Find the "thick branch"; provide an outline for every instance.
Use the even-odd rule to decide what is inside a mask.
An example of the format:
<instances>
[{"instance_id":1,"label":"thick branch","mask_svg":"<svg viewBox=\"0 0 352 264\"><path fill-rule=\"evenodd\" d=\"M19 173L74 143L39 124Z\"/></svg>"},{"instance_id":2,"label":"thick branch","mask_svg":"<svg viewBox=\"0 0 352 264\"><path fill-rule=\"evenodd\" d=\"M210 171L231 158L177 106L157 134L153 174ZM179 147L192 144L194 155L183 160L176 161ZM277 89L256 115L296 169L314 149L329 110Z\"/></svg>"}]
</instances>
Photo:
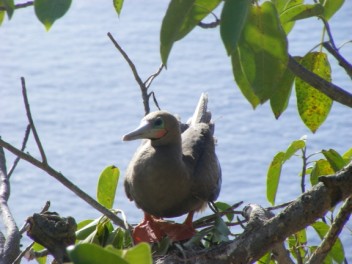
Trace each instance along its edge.
<instances>
[{"instance_id":1,"label":"thick branch","mask_svg":"<svg viewBox=\"0 0 352 264\"><path fill-rule=\"evenodd\" d=\"M324 79L308 70L299 63L291 56L289 56L288 67L295 75L312 86L316 89L325 94L333 100L347 106L352 107L352 94L349 93L336 85L325 80Z\"/></svg>"},{"instance_id":2,"label":"thick branch","mask_svg":"<svg viewBox=\"0 0 352 264\"><path fill-rule=\"evenodd\" d=\"M129 229L126 226L124 221L117 216L112 212L103 206L94 199L79 188L70 181L59 172L55 170L46 163L42 162L28 154L21 151L5 141L0 138L0 146L6 149L15 155L26 161L30 163L36 167L44 171L53 177L79 197L85 201L94 208L100 212L105 215L115 223L115 224L120 226L125 229Z\"/></svg>"},{"instance_id":3,"label":"thick branch","mask_svg":"<svg viewBox=\"0 0 352 264\"><path fill-rule=\"evenodd\" d=\"M2 217L4 225L7 230L7 234L6 238L1 232L1 238L0 259L0 263L12 263L16 258L19 253L20 243L21 236L15 221L9 208L7 202L10 195L10 185L6 169L6 164L5 155L2 147L0 147L0 210Z\"/></svg>"},{"instance_id":4,"label":"thick branch","mask_svg":"<svg viewBox=\"0 0 352 264\"><path fill-rule=\"evenodd\" d=\"M325 177L330 180L318 184L291 203L281 212L276 216L267 221L263 226L257 227L250 226L240 235L234 240L228 243L224 243L209 250L195 251L184 251L185 259L175 255L168 255L157 263L179 263L188 259L192 263L200 264L207 263L252 263L257 260L276 245L283 242L289 236L303 229L325 215L325 213L339 202L349 197L352 193L352 163L347 167L333 176Z\"/></svg>"}]
</instances>

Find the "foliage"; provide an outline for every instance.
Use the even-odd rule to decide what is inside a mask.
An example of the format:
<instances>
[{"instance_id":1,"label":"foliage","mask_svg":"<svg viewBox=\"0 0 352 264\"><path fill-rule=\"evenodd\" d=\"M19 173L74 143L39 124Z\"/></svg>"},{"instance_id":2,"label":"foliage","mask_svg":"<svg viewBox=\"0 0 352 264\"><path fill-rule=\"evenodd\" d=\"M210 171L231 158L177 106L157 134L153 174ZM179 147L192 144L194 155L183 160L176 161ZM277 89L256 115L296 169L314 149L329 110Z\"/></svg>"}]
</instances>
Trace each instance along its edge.
<instances>
[{"instance_id":1,"label":"foliage","mask_svg":"<svg viewBox=\"0 0 352 264\"><path fill-rule=\"evenodd\" d=\"M318 153L314 153L310 155L306 156L306 137L292 142L286 151L280 151L273 159L269 167L267 175L267 199L271 204L275 204L275 200L282 171L282 167L291 157L296 156L299 151L302 153L303 169L298 178L301 182L301 186L305 184L305 176L309 176L311 185L313 186L318 184L318 177L332 174L340 170L350 162L352 161L352 148L348 150L342 155L333 149L323 150ZM297 233L290 236L287 241L291 254L298 260L303 260L303 263L307 261L311 253L315 250L317 246L308 244L306 229L304 229ZM340 239L337 239L331 251L328 255L324 263L333 263L334 260L337 263L343 263L344 259L344 249ZM318 221L311 225L311 226L322 240L331 226L325 222ZM322 155L324 157L317 157Z\"/></svg>"}]
</instances>

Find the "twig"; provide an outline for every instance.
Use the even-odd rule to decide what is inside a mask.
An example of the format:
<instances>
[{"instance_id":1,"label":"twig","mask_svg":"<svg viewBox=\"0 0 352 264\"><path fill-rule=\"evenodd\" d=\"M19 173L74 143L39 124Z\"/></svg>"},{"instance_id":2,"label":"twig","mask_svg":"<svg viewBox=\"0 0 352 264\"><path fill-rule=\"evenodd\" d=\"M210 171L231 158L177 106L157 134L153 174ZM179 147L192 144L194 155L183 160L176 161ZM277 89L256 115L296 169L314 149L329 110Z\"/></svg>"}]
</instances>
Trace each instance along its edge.
<instances>
[{"instance_id":1,"label":"twig","mask_svg":"<svg viewBox=\"0 0 352 264\"><path fill-rule=\"evenodd\" d=\"M341 67L343 67L347 74L352 78L352 65L339 53L338 49L335 49L329 42L325 42L321 45L332 55L333 55L338 62Z\"/></svg>"},{"instance_id":2,"label":"twig","mask_svg":"<svg viewBox=\"0 0 352 264\"><path fill-rule=\"evenodd\" d=\"M144 83L144 84L147 90L149 88L153 81L161 72L164 67L164 66L165 65L161 64L156 72L147 78L147 79Z\"/></svg>"},{"instance_id":3,"label":"twig","mask_svg":"<svg viewBox=\"0 0 352 264\"><path fill-rule=\"evenodd\" d=\"M337 48L334 41L333 36L331 32L330 26L328 22L324 17L320 17L320 18L324 24L324 26L329 38L329 41L334 49L337 50Z\"/></svg>"},{"instance_id":4,"label":"twig","mask_svg":"<svg viewBox=\"0 0 352 264\"><path fill-rule=\"evenodd\" d=\"M6 162L4 151L2 147L0 147L0 210L2 217L4 225L7 231L7 238L1 233L2 242L0 252L0 263L12 263L19 253L20 249L20 242L21 236L19 232L18 228L12 214L7 202L9 198L10 194L10 187L9 178L7 177Z\"/></svg>"},{"instance_id":5,"label":"twig","mask_svg":"<svg viewBox=\"0 0 352 264\"><path fill-rule=\"evenodd\" d=\"M122 220L112 212L103 206L94 199L79 188L70 181L63 175L59 172L54 169L47 164L16 148L7 142L0 138L0 146L6 149L15 155L20 157L21 159L25 160L53 177L87 203L100 212L105 215L110 219L117 225L121 227L126 230L130 230L130 227L126 227L124 221Z\"/></svg>"},{"instance_id":6,"label":"twig","mask_svg":"<svg viewBox=\"0 0 352 264\"><path fill-rule=\"evenodd\" d=\"M34 5L34 1L28 1L28 2L16 4L15 7L15 9L25 8L26 7ZM0 11L6 11L6 8L1 6L0 9Z\"/></svg>"},{"instance_id":7,"label":"twig","mask_svg":"<svg viewBox=\"0 0 352 264\"><path fill-rule=\"evenodd\" d=\"M31 113L28 99L25 82L25 78L21 76L22 91L25 107L27 116L31 129L33 133L34 138L38 147L42 159L42 163L47 164L47 159L43 148L41 143L37 132L35 127L33 119Z\"/></svg>"},{"instance_id":8,"label":"twig","mask_svg":"<svg viewBox=\"0 0 352 264\"><path fill-rule=\"evenodd\" d=\"M301 175L302 173L301 180L301 192L304 193L305 191L305 180L307 165L306 151L306 147L305 147L300 151L302 151L302 155L303 163L302 170Z\"/></svg>"},{"instance_id":9,"label":"twig","mask_svg":"<svg viewBox=\"0 0 352 264\"><path fill-rule=\"evenodd\" d=\"M319 246L313 253L310 258L308 262L308 264L322 263L325 258L335 243L342 229L348 220L351 214L352 210L352 196L345 201L340 210L335 220Z\"/></svg>"},{"instance_id":10,"label":"twig","mask_svg":"<svg viewBox=\"0 0 352 264\"><path fill-rule=\"evenodd\" d=\"M334 84L329 82L317 75L308 70L299 63L291 56L289 56L288 67L295 75L312 86L313 87L323 93L329 97L333 100L349 107L352 107L352 94L346 91Z\"/></svg>"},{"instance_id":11,"label":"twig","mask_svg":"<svg viewBox=\"0 0 352 264\"><path fill-rule=\"evenodd\" d=\"M148 94L148 97L152 96L154 102L156 106L160 111L161 109L159 105L154 92L152 92Z\"/></svg>"},{"instance_id":12,"label":"twig","mask_svg":"<svg viewBox=\"0 0 352 264\"><path fill-rule=\"evenodd\" d=\"M132 61L127 54L118 43L111 34L109 31L107 34L110 39L113 43L114 45L122 55L127 62L131 69L135 79L139 86L142 94L143 104L144 104L145 114L148 114L150 111L149 103L148 98L147 88L145 85L145 84L140 77L137 71L136 67Z\"/></svg>"},{"instance_id":13,"label":"twig","mask_svg":"<svg viewBox=\"0 0 352 264\"><path fill-rule=\"evenodd\" d=\"M27 127L25 131L25 133L22 144L21 151L24 151L25 148L29 137L30 131L30 125L27 125ZM15 169L17 165L20 160L21 159L17 156L15 159L13 164L8 173L8 178L10 178Z\"/></svg>"}]
</instances>

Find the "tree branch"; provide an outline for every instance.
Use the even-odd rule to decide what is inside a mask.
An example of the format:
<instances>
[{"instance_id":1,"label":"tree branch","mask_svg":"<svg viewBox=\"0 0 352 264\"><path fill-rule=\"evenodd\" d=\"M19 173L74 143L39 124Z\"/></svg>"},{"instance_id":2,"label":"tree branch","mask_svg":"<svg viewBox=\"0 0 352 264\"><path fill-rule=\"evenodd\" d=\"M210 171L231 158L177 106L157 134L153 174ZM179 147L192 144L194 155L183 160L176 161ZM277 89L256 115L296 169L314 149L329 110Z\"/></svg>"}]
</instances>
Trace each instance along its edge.
<instances>
[{"instance_id":1,"label":"tree branch","mask_svg":"<svg viewBox=\"0 0 352 264\"><path fill-rule=\"evenodd\" d=\"M15 9L26 8L24 7L32 6L34 5L34 1L28 1L28 2L16 4L15 7ZM6 11L6 8L5 7L1 7L0 5L0 11Z\"/></svg>"},{"instance_id":2,"label":"tree branch","mask_svg":"<svg viewBox=\"0 0 352 264\"><path fill-rule=\"evenodd\" d=\"M341 208L339 212L330 229L319 246L313 253L310 258L308 262L308 264L322 263L336 241L339 235L347 221L348 221L352 211L352 197L349 197L345 202Z\"/></svg>"},{"instance_id":3,"label":"tree branch","mask_svg":"<svg viewBox=\"0 0 352 264\"><path fill-rule=\"evenodd\" d=\"M110 219L117 225L129 231L130 227L126 226L123 220L121 219L112 212L103 206L94 199L79 188L70 181L63 175L59 172L52 168L49 164L42 162L28 154L16 148L7 142L0 138L0 146L6 149L15 155L28 162L50 175L66 187L91 206L100 212L105 215Z\"/></svg>"},{"instance_id":4,"label":"tree branch","mask_svg":"<svg viewBox=\"0 0 352 264\"><path fill-rule=\"evenodd\" d=\"M6 238L1 232L0 264L12 263L15 260L20 251L20 242L21 236L17 226L7 202L9 198L10 194L10 186L9 179L7 175L5 154L2 147L0 147L0 210L2 217L4 225L7 230L7 234Z\"/></svg>"},{"instance_id":5,"label":"tree branch","mask_svg":"<svg viewBox=\"0 0 352 264\"><path fill-rule=\"evenodd\" d=\"M348 75L352 78L352 65L340 54L338 50L333 47L329 42L325 42L321 45L332 55L333 55L338 62L341 67L344 68L344 69Z\"/></svg>"},{"instance_id":6,"label":"tree branch","mask_svg":"<svg viewBox=\"0 0 352 264\"><path fill-rule=\"evenodd\" d=\"M316 89L325 94L333 100L349 107L352 107L352 94L344 90L336 85L325 80L324 79L308 70L299 63L291 56L289 56L288 67L295 75Z\"/></svg>"},{"instance_id":7,"label":"tree branch","mask_svg":"<svg viewBox=\"0 0 352 264\"><path fill-rule=\"evenodd\" d=\"M224 243L220 245L207 250L194 251L190 250L183 252L187 259L182 259L175 254L166 256L162 259L158 260L157 264L166 263L178 263L183 260L184 261L191 260L192 263L200 264L211 263L219 263L223 264L234 263L252 263L257 260L270 250L272 250L278 243L282 243L287 237L303 229L325 215L327 211L333 207L339 202L349 197L352 193L352 162L346 168L331 176L321 177L322 181L296 199L277 215L266 222L261 226L247 226L245 231L234 240L228 243Z\"/></svg>"},{"instance_id":8,"label":"tree branch","mask_svg":"<svg viewBox=\"0 0 352 264\"><path fill-rule=\"evenodd\" d=\"M33 133L34 138L38 147L43 163L47 164L47 159L42 145L38 134L36 129L34 123L31 113L28 98L26 88L25 81L24 77L21 77L22 91L25 107L27 116L29 123L30 126Z\"/></svg>"}]
</instances>

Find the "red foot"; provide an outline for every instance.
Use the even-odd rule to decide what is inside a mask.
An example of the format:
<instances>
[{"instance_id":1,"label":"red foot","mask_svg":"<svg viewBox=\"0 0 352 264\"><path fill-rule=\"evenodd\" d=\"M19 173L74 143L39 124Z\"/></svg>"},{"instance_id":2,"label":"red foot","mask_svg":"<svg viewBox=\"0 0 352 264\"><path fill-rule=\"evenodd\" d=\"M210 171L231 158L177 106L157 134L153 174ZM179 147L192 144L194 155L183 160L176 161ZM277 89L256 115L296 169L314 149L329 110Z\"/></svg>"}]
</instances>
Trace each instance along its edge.
<instances>
[{"instance_id":1,"label":"red foot","mask_svg":"<svg viewBox=\"0 0 352 264\"><path fill-rule=\"evenodd\" d=\"M183 224L173 223L156 218L146 213L142 222L135 227L132 235L135 243L146 242L151 243L160 242L166 235L173 241L180 241L189 239L194 236L196 232L192 225L193 213L194 212L190 212Z\"/></svg>"}]
</instances>

